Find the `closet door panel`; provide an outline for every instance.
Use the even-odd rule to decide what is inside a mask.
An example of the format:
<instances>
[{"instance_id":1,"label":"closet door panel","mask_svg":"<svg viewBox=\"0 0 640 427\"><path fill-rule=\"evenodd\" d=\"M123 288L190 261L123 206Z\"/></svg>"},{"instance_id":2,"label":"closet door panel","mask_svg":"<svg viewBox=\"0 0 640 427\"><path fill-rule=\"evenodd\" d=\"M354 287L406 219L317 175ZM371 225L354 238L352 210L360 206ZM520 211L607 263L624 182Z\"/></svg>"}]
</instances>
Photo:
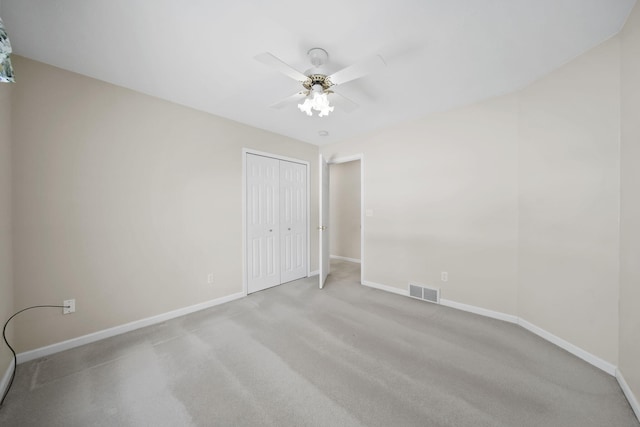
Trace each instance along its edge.
<instances>
[{"instance_id":1,"label":"closet door panel","mask_svg":"<svg viewBox=\"0 0 640 427\"><path fill-rule=\"evenodd\" d=\"M307 273L307 178L306 165L281 160L280 165L280 250L281 254L280 269L282 283L306 277Z\"/></svg>"},{"instance_id":2,"label":"closet door panel","mask_svg":"<svg viewBox=\"0 0 640 427\"><path fill-rule=\"evenodd\" d=\"M277 285L281 283L280 270L281 261L280 256L280 161L275 159L251 154L247 154L247 190L246 194L247 224L247 278L248 292L251 293Z\"/></svg>"}]
</instances>

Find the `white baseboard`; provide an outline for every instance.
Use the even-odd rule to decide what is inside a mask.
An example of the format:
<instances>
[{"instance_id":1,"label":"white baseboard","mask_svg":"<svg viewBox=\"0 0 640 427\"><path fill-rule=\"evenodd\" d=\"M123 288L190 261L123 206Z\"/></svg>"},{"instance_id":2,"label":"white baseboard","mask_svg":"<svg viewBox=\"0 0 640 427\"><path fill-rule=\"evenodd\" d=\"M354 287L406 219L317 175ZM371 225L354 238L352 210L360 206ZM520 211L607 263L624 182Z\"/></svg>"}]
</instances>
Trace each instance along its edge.
<instances>
[{"instance_id":1,"label":"white baseboard","mask_svg":"<svg viewBox=\"0 0 640 427\"><path fill-rule=\"evenodd\" d=\"M616 368L615 376L619 384L631 407L640 422L640 404L637 399L633 392L625 380L620 370Z\"/></svg>"},{"instance_id":2,"label":"white baseboard","mask_svg":"<svg viewBox=\"0 0 640 427\"><path fill-rule=\"evenodd\" d=\"M361 263L361 260L359 259L352 258L335 255L330 255L330 259L334 259L346 261L356 263Z\"/></svg>"},{"instance_id":3,"label":"white baseboard","mask_svg":"<svg viewBox=\"0 0 640 427\"><path fill-rule=\"evenodd\" d=\"M524 328L576 356L615 377L616 366L592 354L561 338L556 336L549 332L521 318L520 317L518 324Z\"/></svg>"},{"instance_id":4,"label":"white baseboard","mask_svg":"<svg viewBox=\"0 0 640 427\"><path fill-rule=\"evenodd\" d=\"M319 270L314 270L316 271L311 271L308 276L309 277L317 275L319 275L320 271L319 273Z\"/></svg>"},{"instance_id":5,"label":"white baseboard","mask_svg":"<svg viewBox=\"0 0 640 427\"><path fill-rule=\"evenodd\" d=\"M10 361L10 362L4 374L0 380L0 399L1 399L5 392L9 384L10 379L14 366L14 362L12 357Z\"/></svg>"},{"instance_id":6,"label":"white baseboard","mask_svg":"<svg viewBox=\"0 0 640 427\"><path fill-rule=\"evenodd\" d=\"M373 288L393 293L400 295L407 296L409 295L408 290L405 290L398 288L373 282L367 281L362 281L362 285Z\"/></svg>"},{"instance_id":7,"label":"white baseboard","mask_svg":"<svg viewBox=\"0 0 640 427\"><path fill-rule=\"evenodd\" d=\"M486 317L492 318L512 323L518 324L519 318L516 316L486 309L479 307L465 304L441 298L440 303L441 305L476 314Z\"/></svg>"},{"instance_id":8,"label":"white baseboard","mask_svg":"<svg viewBox=\"0 0 640 427\"><path fill-rule=\"evenodd\" d=\"M182 316L232 301L247 296L242 292L240 292L202 303L161 314L89 334L21 353L17 354L18 364L87 344L107 338L159 323Z\"/></svg>"},{"instance_id":9,"label":"white baseboard","mask_svg":"<svg viewBox=\"0 0 640 427\"><path fill-rule=\"evenodd\" d=\"M615 377L616 366L574 345L569 342L550 333L517 316L507 314L457 302L440 298L441 305L456 309L474 313L480 315L516 324L552 343L609 374ZM408 296L408 291L385 285L367 281L362 281L363 285L393 293Z\"/></svg>"}]
</instances>

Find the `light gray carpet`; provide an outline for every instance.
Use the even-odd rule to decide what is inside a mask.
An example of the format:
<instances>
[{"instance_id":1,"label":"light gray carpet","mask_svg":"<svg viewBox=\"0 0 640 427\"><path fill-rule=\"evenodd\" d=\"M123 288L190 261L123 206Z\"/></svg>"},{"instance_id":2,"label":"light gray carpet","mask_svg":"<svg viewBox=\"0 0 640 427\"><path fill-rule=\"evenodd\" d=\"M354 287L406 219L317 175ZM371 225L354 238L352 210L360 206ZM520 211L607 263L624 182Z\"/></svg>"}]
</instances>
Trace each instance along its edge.
<instances>
[{"instance_id":1,"label":"light gray carpet","mask_svg":"<svg viewBox=\"0 0 640 427\"><path fill-rule=\"evenodd\" d=\"M20 365L16 382L0 413L1 426L403 426L639 426L615 379L515 325L359 286L359 265L338 261L324 290L317 289L317 276L267 290L240 300L154 326Z\"/></svg>"}]
</instances>

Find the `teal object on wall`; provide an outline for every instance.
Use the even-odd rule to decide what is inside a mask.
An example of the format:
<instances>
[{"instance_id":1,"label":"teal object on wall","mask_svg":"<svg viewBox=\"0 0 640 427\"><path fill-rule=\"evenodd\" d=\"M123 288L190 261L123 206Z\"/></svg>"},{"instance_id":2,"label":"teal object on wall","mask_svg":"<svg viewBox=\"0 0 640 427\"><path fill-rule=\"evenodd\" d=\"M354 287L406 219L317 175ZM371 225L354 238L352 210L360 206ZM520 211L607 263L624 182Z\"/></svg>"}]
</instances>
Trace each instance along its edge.
<instances>
[{"instance_id":1,"label":"teal object on wall","mask_svg":"<svg viewBox=\"0 0 640 427\"><path fill-rule=\"evenodd\" d=\"M15 82L12 65L11 64L10 55L12 51L11 45L8 36L1 18L0 19L0 82Z\"/></svg>"}]
</instances>

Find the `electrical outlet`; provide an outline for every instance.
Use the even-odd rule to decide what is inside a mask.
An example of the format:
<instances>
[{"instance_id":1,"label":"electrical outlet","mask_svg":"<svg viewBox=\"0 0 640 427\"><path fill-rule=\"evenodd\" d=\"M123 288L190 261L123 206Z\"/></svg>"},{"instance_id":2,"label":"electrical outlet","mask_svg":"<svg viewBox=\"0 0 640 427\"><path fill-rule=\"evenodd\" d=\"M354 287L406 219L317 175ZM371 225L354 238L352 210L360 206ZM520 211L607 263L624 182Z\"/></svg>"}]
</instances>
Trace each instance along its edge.
<instances>
[{"instance_id":1,"label":"electrical outlet","mask_svg":"<svg viewBox=\"0 0 640 427\"><path fill-rule=\"evenodd\" d=\"M75 299L72 299L68 300L64 300L62 305L66 307L63 308L63 314L67 314L74 313L76 310L75 303Z\"/></svg>"},{"instance_id":2,"label":"electrical outlet","mask_svg":"<svg viewBox=\"0 0 640 427\"><path fill-rule=\"evenodd\" d=\"M448 272L441 272L441 281L443 282L447 282L448 280Z\"/></svg>"},{"instance_id":3,"label":"electrical outlet","mask_svg":"<svg viewBox=\"0 0 640 427\"><path fill-rule=\"evenodd\" d=\"M214 276L213 273L209 273L207 277L207 283L209 284L213 284L214 280Z\"/></svg>"}]
</instances>

